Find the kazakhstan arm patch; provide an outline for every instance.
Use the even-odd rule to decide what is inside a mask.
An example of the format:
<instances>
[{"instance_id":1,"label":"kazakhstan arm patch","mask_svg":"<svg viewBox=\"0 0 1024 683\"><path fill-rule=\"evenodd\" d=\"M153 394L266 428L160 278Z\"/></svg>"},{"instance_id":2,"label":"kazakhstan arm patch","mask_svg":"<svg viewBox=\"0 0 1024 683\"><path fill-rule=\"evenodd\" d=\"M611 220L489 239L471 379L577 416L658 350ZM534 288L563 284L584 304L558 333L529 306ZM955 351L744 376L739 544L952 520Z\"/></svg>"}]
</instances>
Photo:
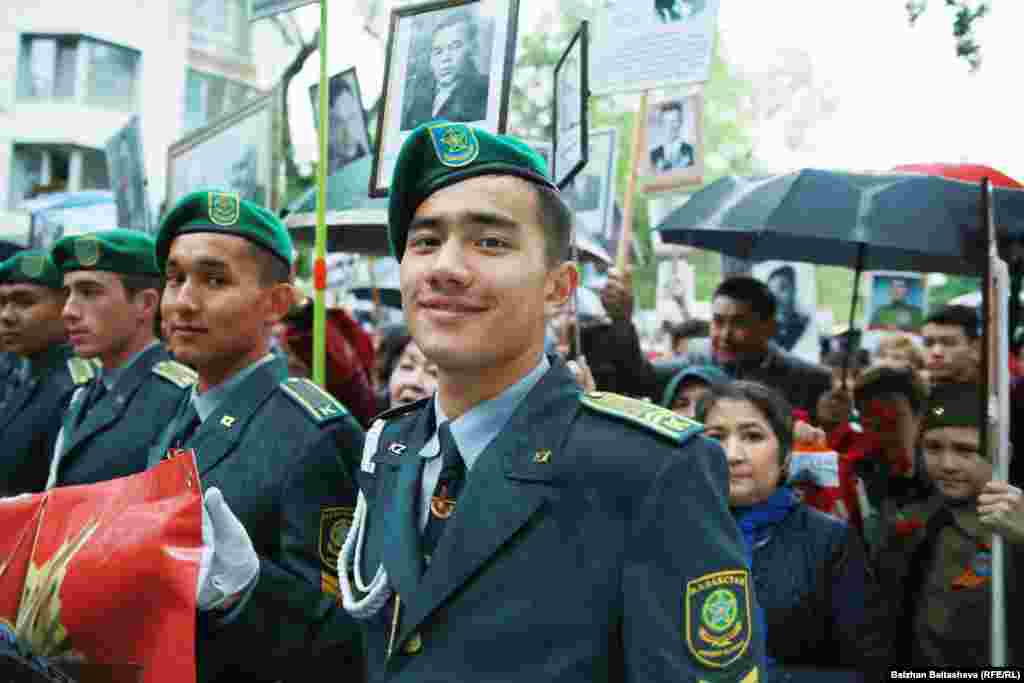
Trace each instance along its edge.
<instances>
[{"instance_id":1,"label":"kazakhstan arm patch","mask_svg":"<svg viewBox=\"0 0 1024 683\"><path fill-rule=\"evenodd\" d=\"M326 507L321 510L319 541L319 554L321 561L321 591L335 596L340 596L337 573L338 569L338 557L354 518L354 508L348 507Z\"/></svg>"},{"instance_id":2,"label":"kazakhstan arm patch","mask_svg":"<svg viewBox=\"0 0 1024 683\"><path fill-rule=\"evenodd\" d=\"M643 427L670 439L678 444L682 444L692 436L702 431L703 427L700 423L689 419L653 403L609 392L591 392L581 394L581 401L583 405L597 412L612 416Z\"/></svg>"},{"instance_id":3,"label":"kazakhstan arm patch","mask_svg":"<svg viewBox=\"0 0 1024 683\"><path fill-rule=\"evenodd\" d=\"M192 386L195 382L197 378L197 373L189 367L175 361L168 360L157 363L153 367L152 372L182 389L186 389Z\"/></svg>"},{"instance_id":4,"label":"kazakhstan arm patch","mask_svg":"<svg viewBox=\"0 0 1024 683\"><path fill-rule=\"evenodd\" d=\"M341 418L349 413L343 404L310 380L303 378L289 378L280 384L281 390L293 401L307 412L317 424L323 424Z\"/></svg>"},{"instance_id":5,"label":"kazakhstan arm patch","mask_svg":"<svg viewBox=\"0 0 1024 683\"><path fill-rule=\"evenodd\" d=\"M685 588L683 600L685 639L690 652L699 663L710 669L723 669L738 661L746 652L750 644L752 633L752 609L750 575L746 569L722 571L702 576L688 582Z\"/></svg>"}]
</instances>

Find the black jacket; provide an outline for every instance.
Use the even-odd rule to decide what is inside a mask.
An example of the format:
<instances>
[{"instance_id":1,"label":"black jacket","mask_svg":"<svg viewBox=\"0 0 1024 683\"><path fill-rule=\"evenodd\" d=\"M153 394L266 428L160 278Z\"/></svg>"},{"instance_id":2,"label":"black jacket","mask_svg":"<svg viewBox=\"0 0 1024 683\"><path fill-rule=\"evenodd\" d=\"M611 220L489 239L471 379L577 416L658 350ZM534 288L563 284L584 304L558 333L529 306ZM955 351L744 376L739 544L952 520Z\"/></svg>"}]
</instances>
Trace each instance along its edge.
<instances>
[{"instance_id":1,"label":"black jacket","mask_svg":"<svg viewBox=\"0 0 1024 683\"><path fill-rule=\"evenodd\" d=\"M431 76L422 84L415 82L415 87L405 89L410 96L410 102L403 113L401 130L408 130L433 119L443 119L454 122L471 122L486 119L489 77L470 69L461 78L446 101L434 117L433 113L434 99L437 92L436 85Z\"/></svg>"},{"instance_id":2,"label":"black jacket","mask_svg":"<svg viewBox=\"0 0 1024 683\"><path fill-rule=\"evenodd\" d=\"M863 549L855 532L844 523L800 503L778 525L770 538L753 550L753 571L756 594L765 614L768 654L780 669L875 670L887 664L889 653L884 610L879 586L868 566Z\"/></svg>"}]
</instances>

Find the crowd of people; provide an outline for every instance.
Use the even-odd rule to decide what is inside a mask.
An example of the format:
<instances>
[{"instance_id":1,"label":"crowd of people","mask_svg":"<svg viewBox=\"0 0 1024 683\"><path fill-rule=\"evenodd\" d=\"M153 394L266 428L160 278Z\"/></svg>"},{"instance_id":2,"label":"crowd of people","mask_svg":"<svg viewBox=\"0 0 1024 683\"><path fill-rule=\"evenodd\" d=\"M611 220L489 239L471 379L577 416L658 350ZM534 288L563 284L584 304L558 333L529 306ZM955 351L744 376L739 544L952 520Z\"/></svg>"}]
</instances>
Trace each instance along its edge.
<instances>
[{"instance_id":1,"label":"crowd of people","mask_svg":"<svg viewBox=\"0 0 1024 683\"><path fill-rule=\"evenodd\" d=\"M343 308L328 312L326 329L327 389L312 383L312 304L293 288L295 249L279 218L232 193L198 192L185 197L163 218L157 238L120 228L61 238L51 251L23 250L0 265L0 497L92 483L140 472L183 450L193 450L204 490L210 564L197 585L197 668L200 681L304 681L328 671L344 680L781 680L804 673L817 679L910 666L982 666L988 662L992 538L1005 538L1009 662L1023 663L1024 595L1014 577L1024 564L1024 504L1015 470L1010 483L997 481L981 443L979 320L974 309L949 305L926 317L919 342L904 332L887 337L873 354L839 347L812 364L776 345L777 301L770 286L748 275L725 278L712 295L710 320L688 320L671 330L673 358L652 361L634 328L631 274L612 270L595 306L573 318L565 313L579 274L567 257L573 219L535 151L518 140L453 123L449 136L418 127L399 154L389 208L389 240L400 265L405 323L366 330Z\"/></svg>"}]
</instances>

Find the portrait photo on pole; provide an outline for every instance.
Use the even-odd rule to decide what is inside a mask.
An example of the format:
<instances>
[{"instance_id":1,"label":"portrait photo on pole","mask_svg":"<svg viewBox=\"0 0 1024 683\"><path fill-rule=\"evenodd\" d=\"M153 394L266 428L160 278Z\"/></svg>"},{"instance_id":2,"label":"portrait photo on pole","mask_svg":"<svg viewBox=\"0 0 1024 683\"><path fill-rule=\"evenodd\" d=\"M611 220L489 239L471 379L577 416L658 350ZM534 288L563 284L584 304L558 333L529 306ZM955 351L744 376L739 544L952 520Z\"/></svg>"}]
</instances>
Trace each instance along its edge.
<instances>
[{"instance_id":1,"label":"portrait photo on pole","mask_svg":"<svg viewBox=\"0 0 1024 683\"><path fill-rule=\"evenodd\" d=\"M870 285L866 289L868 296L865 307L866 315L866 329L873 330L901 331L915 333L919 332L925 317L925 283L923 274L914 272L874 271L866 274Z\"/></svg>"},{"instance_id":2,"label":"portrait photo on pole","mask_svg":"<svg viewBox=\"0 0 1024 683\"><path fill-rule=\"evenodd\" d=\"M641 191L646 193L669 192L687 186L701 183L703 176L703 139L702 120L703 96L698 93L684 96L662 99L648 109L642 154Z\"/></svg>"},{"instance_id":3,"label":"portrait photo on pole","mask_svg":"<svg viewBox=\"0 0 1024 683\"><path fill-rule=\"evenodd\" d=\"M674 86L699 84L708 81L717 28L719 0L604 0L591 28L590 65L591 95L649 91Z\"/></svg>"},{"instance_id":4,"label":"portrait photo on pole","mask_svg":"<svg viewBox=\"0 0 1024 683\"><path fill-rule=\"evenodd\" d=\"M617 128L593 130L588 137L588 163L561 191L563 199L573 212L578 233L586 236L599 244L610 253L614 254L616 249L616 235L613 223L613 209L617 152Z\"/></svg>"},{"instance_id":5,"label":"portrait photo on pole","mask_svg":"<svg viewBox=\"0 0 1024 683\"><path fill-rule=\"evenodd\" d=\"M110 181L115 200L119 226L144 231L152 231L148 193L148 187L141 142L140 117L134 116L130 122L107 141L105 151Z\"/></svg>"},{"instance_id":6,"label":"portrait photo on pole","mask_svg":"<svg viewBox=\"0 0 1024 683\"><path fill-rule=\"evenodd\" d=\"M374 161L369 191L371 197L386 196L401 144L416 127L435 120L467 123L497 133L505 132L511 77L514 61L518 0L442 0L435 2L403 6L392 10L386 51L383 99L375 139Z\"/></svg>"},{"instance_id":7,"label":"portrait photo on pole","mask_svg":"<svg viewBox=\"0 0 1024 683\"><path fill-rule=\"evenodd\" d=\"M558 188L564 188L587 163L588 142L588 23L584 20L555 66L554 75L554 145L553 167L549 171Z\"/></svg>"},{"instance_id":8,"label":"portrait photo on pole","mask_svg":"<svg viewBox=\"0 0 1024 683\"><path fill-rule=\"evenodd\" d=\"M187 193L201 189L216 188L237 192L241 198L254 202L275 211L279 208L279 185L281 157L280 144L281 94L278 88L270 93L252 100L237 111L227 114L171 145L168 151L166 206L172 206Z\"/></svg>"},{"instance_id":9,"label":"portrait photo on pole","mask_svg":"<svg viewBox=\"0 0 1024 683\"><path fill-rule=\"evenodd\" d=\"M354 67L329 78L328 85L327 172L329 176L348 164L368 155L370 151L370 144L367 115L364 109L356 71ZM315 127L319 127L319 83L315 83L309 87Z\"/></svg>"},{"instance_id":10,"label":"portrait photo on pole","mask_svg":"<svg viewBox=\"0 0 1024 683\"><path fill-rule=\"evenodd\" d=\"M820 354L819 334L816 317L817 299L815 265L807 263L776 261L763 261L751 265L751 275L767 284L776 300L776 332L772 340L784 350L791 352L810 362L819 362Z\"/></svg>"}]
</instances>

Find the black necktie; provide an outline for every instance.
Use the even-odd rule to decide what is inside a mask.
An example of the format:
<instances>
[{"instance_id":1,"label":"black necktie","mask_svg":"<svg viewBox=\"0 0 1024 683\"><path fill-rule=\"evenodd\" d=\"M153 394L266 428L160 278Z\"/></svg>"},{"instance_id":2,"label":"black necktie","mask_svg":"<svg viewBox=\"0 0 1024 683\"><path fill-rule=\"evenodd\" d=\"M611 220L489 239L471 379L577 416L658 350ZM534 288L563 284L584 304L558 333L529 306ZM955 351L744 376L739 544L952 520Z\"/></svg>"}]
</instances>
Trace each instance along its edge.
<instances>
[{"instance_id":1,"label":"black necktie","mask_svg":"<svg viewBox=\"0 0 1024 683\"><path fill-rule=\"evenodd\" d=\"M175 421L175 430L174 435L169 443L169 448L183 448L188 439L192 436L199 426L201 421L194 405L189 401L188 409Z\"/></svg>"},{"instance_id":2,"label":"black necktie","mask_svg":"<svg viewBox=\"0 0 1024 683\"><path fill-rule=\"evenodd\" d=\"M442 464L441 471L430 502L430 514L422 537L422 550L428 562L442 535L447 521L454 511L457 499L465 479L465 465L452 435L449 424L445 422L438 427L438 435Z\"/></svg>"},{"instance_id":3,"label":"black necktie","mask_svg":"<svg viewBox=\"0 0 1024 683\"><path fill-rule=\"evenodd\" d=\"M80 426L84 420L87 414L99 401L107 392L106 385L101 378L97 378L90 386L86 392L80 410L78 411L76 427Z\"/></svg>"}]
</instances>

